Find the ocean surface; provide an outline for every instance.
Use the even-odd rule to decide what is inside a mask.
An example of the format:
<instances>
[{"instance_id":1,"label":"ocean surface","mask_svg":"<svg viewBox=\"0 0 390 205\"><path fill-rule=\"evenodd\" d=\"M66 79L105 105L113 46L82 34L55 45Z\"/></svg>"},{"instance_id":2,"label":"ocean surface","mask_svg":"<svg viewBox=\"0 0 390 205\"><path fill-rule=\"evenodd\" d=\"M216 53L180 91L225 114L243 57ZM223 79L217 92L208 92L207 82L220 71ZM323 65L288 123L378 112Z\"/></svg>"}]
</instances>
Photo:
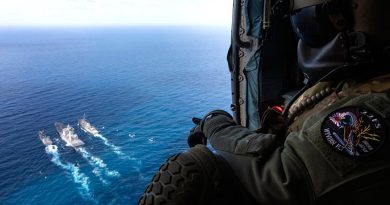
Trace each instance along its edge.
<instances>
[{"instance_id":1,"label":"ocean surface","mask_svg":"<svg viewBox=\"0 0 390 205\"><path fill-rule=\"evenodd\" d=\"M230 41L230 28L198 27L120 27L81 28L73 27L64 28L2 27L0 31L0 204L46 204L137 204L139 198L159 167L170 155L187 150L186 136L193 125L191 118L195 116L200 117L214 109L229 110L231 100L230 91L230 76L227 65L226 56ZM59 136L54 126L54 122L61 122L73 126L78 136L86 144L79 149L66 146ZM77 121L83 116L100 131L99 137L89 135L80 129ZM44 130L58 148L57 152L48 153L38 136L39 130Z\"/></svg>"}]
</instances>

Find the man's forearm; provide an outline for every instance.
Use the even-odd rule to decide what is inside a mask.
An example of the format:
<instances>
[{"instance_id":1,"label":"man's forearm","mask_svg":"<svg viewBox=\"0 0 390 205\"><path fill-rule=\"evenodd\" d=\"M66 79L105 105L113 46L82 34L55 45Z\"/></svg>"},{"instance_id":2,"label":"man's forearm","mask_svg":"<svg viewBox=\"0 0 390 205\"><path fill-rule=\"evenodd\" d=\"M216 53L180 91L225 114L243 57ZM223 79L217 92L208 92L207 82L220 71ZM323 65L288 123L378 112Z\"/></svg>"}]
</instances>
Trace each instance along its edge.
<instances>
[{"instance_id":1,"label":"man's forearm","mask_svg":"<svg viewBox=\"0 0 390 205\"><path fill-rule=\"evenodd\" d=\"M275 136L276 135L270 134L257 133L246 128L236 124L231 117L227 115L220 114L218 115L209 117L204 120L202 127L203 132L209 140L210 144L217 150L219 150L242 155L250 155L254 156L263 155L271 151L276 147L277 143Z\"/></svg>"}]
</instances>

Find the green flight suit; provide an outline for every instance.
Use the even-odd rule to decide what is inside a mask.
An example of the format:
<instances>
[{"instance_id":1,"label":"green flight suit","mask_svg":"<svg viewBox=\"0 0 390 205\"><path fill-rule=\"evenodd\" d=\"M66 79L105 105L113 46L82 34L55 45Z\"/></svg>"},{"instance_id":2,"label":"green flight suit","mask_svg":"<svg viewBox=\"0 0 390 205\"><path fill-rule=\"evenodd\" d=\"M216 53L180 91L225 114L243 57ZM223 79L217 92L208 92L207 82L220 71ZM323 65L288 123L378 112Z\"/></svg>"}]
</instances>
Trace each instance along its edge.
<instances>
[{"instance_id":1,"label":"green flight suit","mask_svg":"<svg viewBox=\"0 0 390 205\"><path fill-rule=\"evenodd\" d=\"M230 116L220 113L207 115L203 120L201 128L213 148L226 160L243 187L260 204L373 204L387 201L390 182L390 145L389 138L390 98L390 74L359 83L348 82L341 91L332 93L312 106L308 107L295 118L289 129L289 133L284 142L279 142L276 136L272 134L257 133L235 123ZM310 96L315 87L302 94L303 98ZM295 108L302 98L298 99L291 108ZM349 114L354 111L364 113L359 115ZM346 141L336 141L342 138ZM378 128L375 132L374 125Z\"/></svg>"}]
</instances>

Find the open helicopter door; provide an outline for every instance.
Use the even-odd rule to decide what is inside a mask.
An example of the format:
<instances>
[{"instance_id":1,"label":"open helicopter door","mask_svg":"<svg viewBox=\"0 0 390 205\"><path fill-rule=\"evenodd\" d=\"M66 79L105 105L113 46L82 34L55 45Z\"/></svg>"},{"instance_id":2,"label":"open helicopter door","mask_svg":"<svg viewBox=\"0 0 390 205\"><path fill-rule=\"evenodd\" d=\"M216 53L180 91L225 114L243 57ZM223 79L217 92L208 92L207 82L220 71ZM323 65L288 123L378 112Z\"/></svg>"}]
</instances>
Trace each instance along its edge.
<instances>
[{"instance_id":1,"label":"open helicopter door","mask_svg":"<svg viewBox=\"0 0 390 205\"><path fill-rule=\"evenodd\" d=\"M231 108L233 112L235 121L245 127L255 130L261 128L261 117L266 109L271 106L280 105L282 108L293 92L303 85L303 78L297 66L296 59L296 50L297 40L291 26L289 12L290 5L288 0L234 0L231 36L231 45L227 56L229 67L231 74L232 103Z\"/></svg>"}]
</instances>

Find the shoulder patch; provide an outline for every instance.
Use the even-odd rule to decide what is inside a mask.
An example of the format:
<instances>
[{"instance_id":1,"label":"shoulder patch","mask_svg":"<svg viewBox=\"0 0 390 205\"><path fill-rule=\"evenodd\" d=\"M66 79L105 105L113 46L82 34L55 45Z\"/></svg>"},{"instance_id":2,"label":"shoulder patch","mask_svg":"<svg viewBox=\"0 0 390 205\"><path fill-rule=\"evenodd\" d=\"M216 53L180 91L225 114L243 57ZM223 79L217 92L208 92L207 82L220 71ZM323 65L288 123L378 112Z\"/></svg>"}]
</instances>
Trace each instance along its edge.
<instances>
[{"instance_id":1,"label":"shoulder patch","mask_svg":"<svg viewBox=\"0 0 390 205\"><path fill-rule=\"evenodd\" d=\"M362 157L370 155L380 148L384 142L387 135L384 120L377 114L365 108L356 106L351 106L338 109L330 113L323 121L321 127L321 134L326 143L335 150L348 156L356 158Z\"/></svg>"}]
</instances>

